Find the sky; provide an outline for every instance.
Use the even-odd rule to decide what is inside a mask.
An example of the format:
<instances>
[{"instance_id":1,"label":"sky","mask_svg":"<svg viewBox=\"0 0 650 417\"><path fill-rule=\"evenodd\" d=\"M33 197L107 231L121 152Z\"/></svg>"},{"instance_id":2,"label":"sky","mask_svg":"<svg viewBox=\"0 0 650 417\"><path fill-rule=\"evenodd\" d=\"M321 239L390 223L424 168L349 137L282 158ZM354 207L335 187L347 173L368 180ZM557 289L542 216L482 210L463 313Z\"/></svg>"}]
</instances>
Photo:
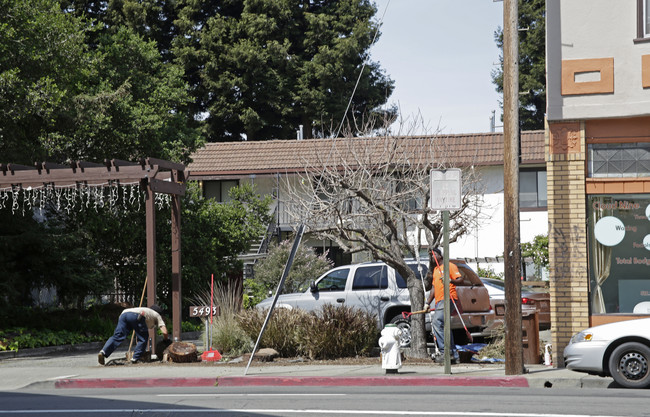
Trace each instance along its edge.
<instances>
[{"instance_id":1,"label":"sky","mask_svg":"<svg viewBox=\"0 0 650 417\"><path fill-rule=\"evenodd\" d=\"M376 17L383 20L380 39L370 49L371 61L378 62L395 83L395 89L388 102L398 104L403 122L401 132L399 123L393 125L394 133L422 134L439 132L448 134L489 132L492 111L496 111L496 131L502 131L500 101L502 96L497 93L491 79L491 73L498 65L500 51L494 42L494 33L503 22L503 2L491 0L375 0L378 10Z\"/></svg>"}]
</instances>

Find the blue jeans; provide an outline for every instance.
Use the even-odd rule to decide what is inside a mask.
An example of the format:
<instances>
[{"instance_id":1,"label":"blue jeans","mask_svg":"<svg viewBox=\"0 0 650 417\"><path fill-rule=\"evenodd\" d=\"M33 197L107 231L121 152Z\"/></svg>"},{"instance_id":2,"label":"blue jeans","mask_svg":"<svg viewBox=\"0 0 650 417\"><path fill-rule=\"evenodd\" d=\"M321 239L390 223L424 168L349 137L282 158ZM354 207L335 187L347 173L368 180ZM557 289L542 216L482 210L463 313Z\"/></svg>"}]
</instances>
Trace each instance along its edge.
<instances>
[{"instance_id":1,"label":"blue jeans","mask_svg":"<svg viewBox=\"0 0 650 417\"><path fill-rule=\"evenodd\" d=\"M444 300L440 300L435 306L435 310L433 314L432 325L437 344L438 347L441 353L444 353ZM453 336L453 332L450 332L450 356L452 359L458 357L458 353L456 347ZM453 309L453 303L452 306Z\"/></svg>"},{"instance_id":2,"label":"blue jeans","mask_svg":"<svg viewBox=\"0 0 650 417\"><path fill-rule=\"evenodd\" d=\"M141 357L145 350L148 337L148 330L145 319L144 317L136 313L127 312L120 315L117 325L114 332L114 335L110 337L103 347L104 355L107 357L123 342L131 331L135 331L138 343L135 348L133 356L133 360L137 360Z\"/></svg>"}]
</instances>

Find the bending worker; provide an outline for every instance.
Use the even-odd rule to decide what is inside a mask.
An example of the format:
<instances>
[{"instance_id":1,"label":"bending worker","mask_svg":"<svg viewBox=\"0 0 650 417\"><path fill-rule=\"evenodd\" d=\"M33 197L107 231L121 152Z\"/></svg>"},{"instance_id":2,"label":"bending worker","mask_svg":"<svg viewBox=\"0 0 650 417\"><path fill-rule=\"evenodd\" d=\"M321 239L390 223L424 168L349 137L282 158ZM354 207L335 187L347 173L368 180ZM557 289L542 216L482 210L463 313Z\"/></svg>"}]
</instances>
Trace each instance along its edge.
<instances>
[{"instance_id":1,"label":"bending worker","mask_svg":"<svg viewBox=\"0 0 650 417\"><path fill-rule=\"evenodd\" d=\"M131 362L137 362L142 356L145 350L148 337L149 336L148 329L152 329L159 327L165 340L168 340L168 332L162 317L162 309L155 304L150 307L129 308L122 311L113 335L108 340L98 355L98 363L104 366L105 360L125 339L131 331L134 331L137 337L137 344L135 348Z\"/></svg>"},{"instance_id":2,"label":"bending worker","mask_svg":"<svg viewBox=\"0 0 650 417\"><path fill-rule=\"evenodd\" d=\"M424 307L428 312L435 296L434 312L432 321L432 325L436 342L440 352L444 354L444 269L442 253L439 248L434 248L431 252L430 271L427 275L431 274L432 280L432 290ZM456 289L456 285L460 285L463 281L462 276L456 265L450 262L449 265L449 272L450 280L449 291L451 300L451 315L455 314L457 308L459 313L462 313L462 308L459 301ZM452 363L459 363L459 355L456 349L452 331L450 333L450 355Z\"/></svg>"}]
</instances>

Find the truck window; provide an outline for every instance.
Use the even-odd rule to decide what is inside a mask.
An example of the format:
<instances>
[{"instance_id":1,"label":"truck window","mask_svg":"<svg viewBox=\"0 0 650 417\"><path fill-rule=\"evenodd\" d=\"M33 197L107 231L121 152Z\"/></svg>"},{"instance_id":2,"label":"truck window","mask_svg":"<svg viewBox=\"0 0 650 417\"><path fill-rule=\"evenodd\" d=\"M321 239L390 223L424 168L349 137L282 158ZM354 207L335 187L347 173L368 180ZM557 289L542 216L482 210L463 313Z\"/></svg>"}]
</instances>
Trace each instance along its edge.
<instances>
[{"instance_id":1,"label":"truck window","mask_svg":"<svg viewBox=\"0 0 650 417\"><path fill-rule=\"evenodd\" d=\"M378 266L358 267L355 273L352 290L369 290L384 289L388 288L387 267L379 265Z\"/></svg>"},{"instance_id":2,"label":"truck window","mask_svg":"<svg viewBox=\"0 0 650 417\"><path fill-rule=\"evenodd\" d=\"M317 287L320 291L344 291L347 279L349 273L349 269L345 268L336 270L329 273L318 282Z\"/></svg>"}]
</instances>

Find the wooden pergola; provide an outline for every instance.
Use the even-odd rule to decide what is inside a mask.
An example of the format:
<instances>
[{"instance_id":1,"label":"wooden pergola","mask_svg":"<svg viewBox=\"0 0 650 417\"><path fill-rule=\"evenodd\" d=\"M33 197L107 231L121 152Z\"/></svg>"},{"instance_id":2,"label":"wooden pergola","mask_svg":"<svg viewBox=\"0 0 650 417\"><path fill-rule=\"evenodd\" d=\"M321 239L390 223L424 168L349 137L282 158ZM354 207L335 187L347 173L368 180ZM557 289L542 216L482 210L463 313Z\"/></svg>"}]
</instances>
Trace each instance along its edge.
<instances>
[{"instance_id":1,"label":"wooden pergola","mask_svg":"<svg viewBox=\"0 0 650 417\"><path fill-rule=\"evenodd\" d=\"M105 184L115 184L138 183L145 192L146 220L147 281L147 305L150 306L156 303L156 287L157 283L156 264L155 199L157 192L171 196L172 308L173 338L180 340L181 326L181 206L180 197L185 195L185 165L154 158L146 158L137 163L123 161L115 159L105 160L104 164L77 161L68 166L44 162L29 166L14 164L0 164L0 189L26 189L43 187L60 188L101 186ZM155 351L155 334L150 330L153 345L151 350Z\"/></svg>"}]
</instances>

